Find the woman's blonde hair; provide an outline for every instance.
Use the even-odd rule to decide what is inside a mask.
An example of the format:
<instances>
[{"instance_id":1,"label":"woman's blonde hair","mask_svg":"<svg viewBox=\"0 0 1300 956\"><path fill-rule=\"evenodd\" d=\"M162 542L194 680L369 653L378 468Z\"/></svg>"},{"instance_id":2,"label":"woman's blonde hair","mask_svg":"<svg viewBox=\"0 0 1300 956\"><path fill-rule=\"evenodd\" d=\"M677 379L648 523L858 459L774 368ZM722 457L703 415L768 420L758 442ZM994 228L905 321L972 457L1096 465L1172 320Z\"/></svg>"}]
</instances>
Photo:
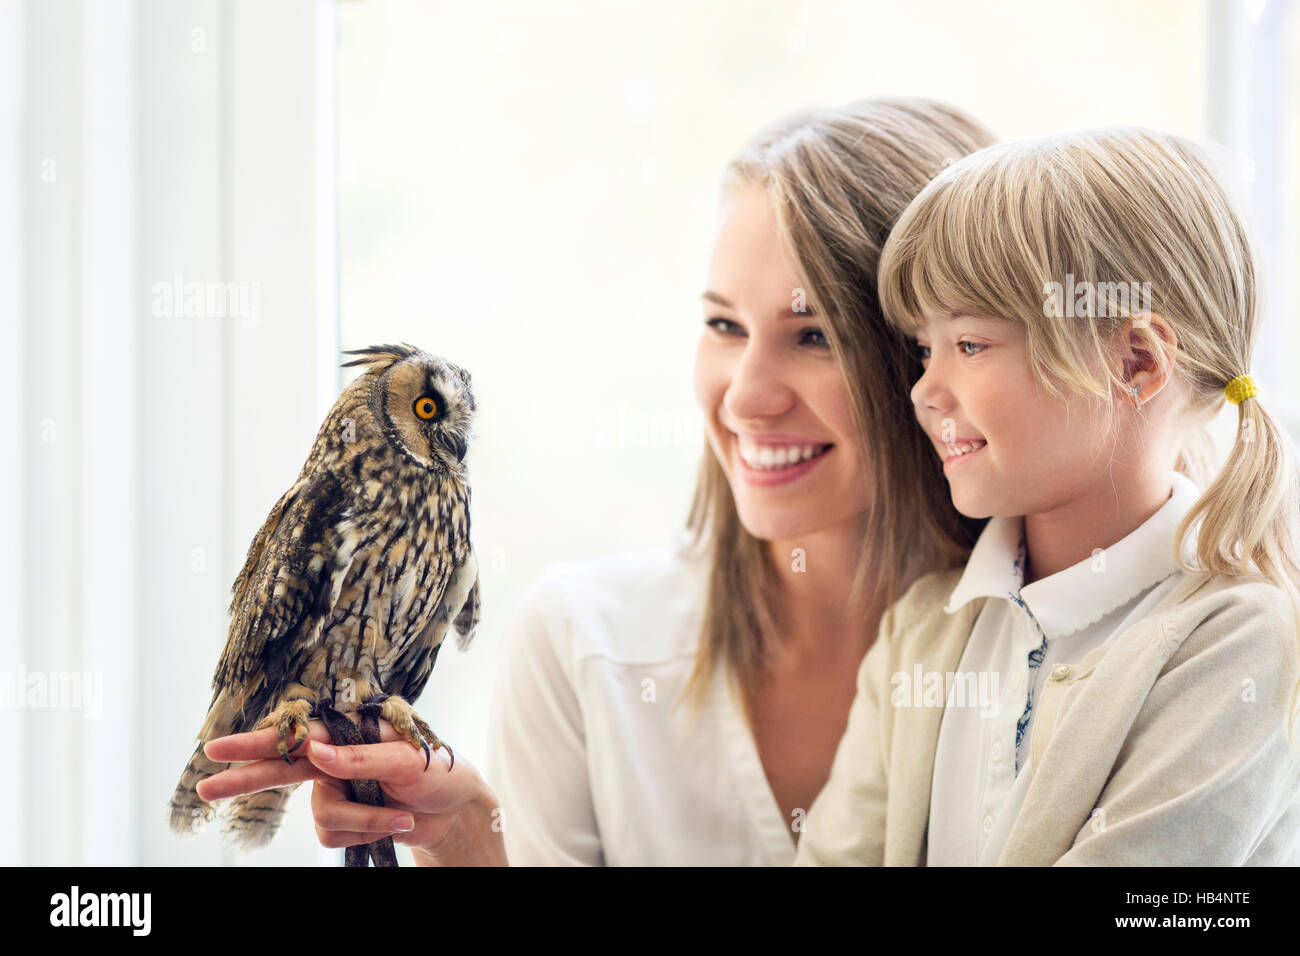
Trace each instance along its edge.
<instances>
[{"instance_id":1,"label":"woman's blonde hair","mask_svg":"<svg viewBox=\"0 0 1300 956\"><path fill-rule=\"evenodd\" d=\"M1181 138L1139 129L1109 129L993 146L954 164L924 190L901 218L883 252L879 292L887 320L910 335L923 324L922 312L992 316L1025 324L1027 354L1035 378L1053 395L1089 394L1104 405L1114 423L1114 398L1127 392L1120 340L1135 330L1161 369L1172 371L1181 395L1179 469L1205 490L1177 529L1174 547L1183 570L1211 575L1262 576L1284 590L1300 623L1300 483L1294 446L1257 397L1239 404L1237 437L1221 469L1215 472L1208 423L1223 406L1227 382L1249 372L1259 319L1256 269L1245 225L1202 150ZM1152 331L1147 313L1159 314L1175 332L1176 348ZM1187 537L1195 533L1196 568L1181 558ZM1073 307L1074 290L1082 290L1079 310Z\"/></svg>"},{"instance_id":2,"label":"woman's blonde hair","mask_svg":"<svg viewBox=\"0 0 1300 956\"><path fill-rule=\"evenodd\" d=\"M993 142L993 136L969 116L940 103L916 99L877 99L789 115L759 132L724 170L722 202L744 187L762 188L773 205L782 241L790 251L809 310L820 317L850 397L852 415L862 452L861 469L873 497L864 515L850 613L862 618L872 605L888 608L921 573L963 564L983 523L962 517L952 506L932 445L918 426L908 392L920 369L903 336L882 321L875 275L886 235L907 204L938 171L956 159ZM776 639L789 625L776 601L778 574L764 542L750 535L740 521L725 473L706 442L687 523L693 548L707 551L710 570L695 667L683 695L698 713L719 663L739 688L746 717Z\"/></svg>"}]
</instances>

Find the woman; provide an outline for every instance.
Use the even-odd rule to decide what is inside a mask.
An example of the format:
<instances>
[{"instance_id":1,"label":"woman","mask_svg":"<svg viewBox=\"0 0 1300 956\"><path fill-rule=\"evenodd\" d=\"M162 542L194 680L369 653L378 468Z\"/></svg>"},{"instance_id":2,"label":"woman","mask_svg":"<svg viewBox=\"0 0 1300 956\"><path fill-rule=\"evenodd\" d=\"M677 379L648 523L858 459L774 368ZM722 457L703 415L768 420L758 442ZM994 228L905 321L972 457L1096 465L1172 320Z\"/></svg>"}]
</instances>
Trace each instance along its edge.
<instances>
[{"instance_id":1,"label":"woman","mask_svg":"<svg viewBox=\"0 0 1300 956\"><path fill-rule=\"evenodd\" d=\"M708 438L685 540L674 550L551 568L523 600L495 700L490 785L461 754L450 771L422 773L425 757L401 741L334 750L315 721L306 760L287 766L275 754L269 731L224 738L206 748L212 759L259 761L212 777L201 788L207 800L313 778L313 811L322 844L338 848L396 833L422 863L787 864L793 861L803 815L827 779L855 690L855 676L884 610L921 574L962 565L981 525L957 514L907 401L910 384L921 372L903 339L881 319L875 276L883 241L908 202L945 165L993 141L979 124L947 106L920 100L874 100L792 116L762 131L727 168L719 226L704 291L705 324L696 359L695 392L706 418ZM391 805L375 809L347 802L343 778L379 779Z\"/></svg>"}]
</instances>

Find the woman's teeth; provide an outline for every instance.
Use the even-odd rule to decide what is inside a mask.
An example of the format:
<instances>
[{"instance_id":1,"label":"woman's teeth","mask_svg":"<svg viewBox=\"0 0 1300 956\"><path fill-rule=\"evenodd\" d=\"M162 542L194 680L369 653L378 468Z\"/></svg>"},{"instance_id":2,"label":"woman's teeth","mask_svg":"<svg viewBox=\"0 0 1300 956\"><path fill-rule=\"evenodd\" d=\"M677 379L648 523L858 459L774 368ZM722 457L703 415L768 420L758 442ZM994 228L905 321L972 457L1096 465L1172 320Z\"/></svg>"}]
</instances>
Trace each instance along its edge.
<instances>
[{"instance_id":1,"label":"woman's teeth","mask_svg":"<svg viewBox=\"0 0 1300 956\"><path fill-rule=\"evenodd\" d=\"M749 442L742 438L738 443L740 455L749 467L756 470L777 470L790 467L819 456L833 446L829 444L808 444L801 446L776 446Z\"/></svg>"},{"instance_id":2,"label":"woman's teeth","mask_svg":"<svg viewBox=\"0 0 1300 956\"><path fill-rule=\"evenodd\" d=\"M945 458L949 458L959 456L986 446L987 442L982 440L978 440L974 442L954 444L949 443L945 445Z\"/></svg>"}]
</instances>

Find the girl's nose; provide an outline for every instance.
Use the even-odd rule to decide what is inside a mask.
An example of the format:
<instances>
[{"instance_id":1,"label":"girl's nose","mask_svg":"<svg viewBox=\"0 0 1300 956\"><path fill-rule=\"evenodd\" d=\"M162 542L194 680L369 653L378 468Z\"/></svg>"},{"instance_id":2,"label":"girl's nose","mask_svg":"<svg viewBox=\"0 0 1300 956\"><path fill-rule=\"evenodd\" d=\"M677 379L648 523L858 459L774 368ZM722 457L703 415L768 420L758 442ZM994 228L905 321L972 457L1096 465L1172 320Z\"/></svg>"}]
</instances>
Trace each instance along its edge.
<instances>
[{"instance_id":1,"label":"girl's nose","mask_svg":"<svg viewBox=\"0 0 1300 956\"><path fill-rule=\"evenodd\" d=\"M794 404L794 392L788 385L779 355L750 339L732 372L732 376L724 397L724 404L733 421L742 422L781 416Z\"/></svg>"},{"instance_id":2,"label":"girl's nose","mask_svg":"<svg viewBox=\"0 0 1300 956\"><path fill-rule=\"evenodd\" d=\"M910 396L915 409L919 413L927 410L948 411L951 405L951 394L943 383L942 376L936 373L936 361L932 355L928 361L928 365L910 390Z\"/></svg>"}]
</instances>

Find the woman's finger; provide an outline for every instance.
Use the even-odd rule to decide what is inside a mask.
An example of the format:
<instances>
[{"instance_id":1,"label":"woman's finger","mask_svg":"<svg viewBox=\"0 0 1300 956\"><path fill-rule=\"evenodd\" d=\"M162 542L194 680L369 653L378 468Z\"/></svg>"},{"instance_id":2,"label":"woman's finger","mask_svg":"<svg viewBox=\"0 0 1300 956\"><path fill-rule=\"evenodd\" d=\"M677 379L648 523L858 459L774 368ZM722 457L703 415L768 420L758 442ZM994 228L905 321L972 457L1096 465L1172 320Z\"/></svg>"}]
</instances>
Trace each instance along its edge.
<instances>
[{"instance_id":1,"label":"woman's finger","mask_svg":"<svg viewBox=\"0 0 1300 956\"><path fill-rule=\"evenodd\" d=\"M215 738L204 746L204 753L214 761L227 762L279 758L277 728L269 727L265 729ZM315 719L308 721L309 739L329 743L331 739L328 729L322 721ZM380 720L381 741L392 741L401 739L388 721ZM305 740L290 756L301 756Z\"/></svg>"},{"instance_id":2,"label":"woman's finger","mask_svg":"<svg viewBox=\"0 0 1300 956\"><path fill-rule=\"evenodd\" d=\"M322 799L331 799L350 800L349 786L346 781L338 780L322 773L313 780L313 791L320 790L326 791L322 794Z\"/></svg>"},{"instance_id":3,"label":"woman's finger","mask_svg":"<svg viewBox=\"0 0 1300 956\"><path fill-rule=\"evenodd\" d=\"M292 763L285 763L278 755L273 759L259 760L220 772L199 782L196 787L199 796L206 801L219 800L242 794L256 792L312 779L321 774L310 761L297 759Z\"/></svg>"},{"instance_id":4,"label":"woman's finger","mask_svg":"<svg viewBox=\"0 0 1300 956\"><path fill-rule=\"evenodd\" d=\"M326 801L332 801L353 802L348 781L333 778L322 773L313 779L313 809L317 800ZM385 794L385 806L398 811L419 812L414 808L405 803L395 800L391 795Z\"/></svg>"},{"instance_id":5,"label":"woman's finger","mask_svg":"<svg viewBox=\"0 0 1300 956\"><path fill-rule=\"evenodd\" d=\"M392 832L375 832L359 833L325 830L318 826L317 830L318 840L325 848L344 848L361 844L370 843L386 837L395 836Z\"/></svg>"},{"instance_id":6,"label":"woman's finger","mask_svg":"<svg viewBox=\"0 0 1300 956\"><path fill-rule=\"evenodd\" d=\"M217 738L207 743L204 748L205 754L214 761L227 762L280 758L278 747L278 732L273 726L264 729ZM309 739L329 741L330 737L327 729L321 721L313 720L308 722ZM300 756L306 741L289 755Z\"/></svg>"},{"instance_id":7,"label":"woman's finger","mask_svg":"<svg viewBox=\"0 0 1300 956\"><path fill-rule=\"evenodd\" d=\"M312 799L312 810L318 833L323 830L359 833L381 832L385 834L408 831L414 827L414 815L408 810L397 807L375 807L351 802L340 791L335 781L327 783L319 782L313 786ZM404 819L407 825L403 828L398 825Z\"/></svg>"},{"instance_id":8,"label":"woman's finger","mask_svg":"<svg viewBox=\"0 0 1300 956\"><path fill-rule=\"evenodd\" d=\"M330 746L312 741L308 746L306 756L317 768L338 779L372 779L406 787L418 780L425 771L426 755L404 739L384 743L360 745ZM450 759L443 747L429 755L429 771L447 775Z\"/></svg>"}]
</instances>

